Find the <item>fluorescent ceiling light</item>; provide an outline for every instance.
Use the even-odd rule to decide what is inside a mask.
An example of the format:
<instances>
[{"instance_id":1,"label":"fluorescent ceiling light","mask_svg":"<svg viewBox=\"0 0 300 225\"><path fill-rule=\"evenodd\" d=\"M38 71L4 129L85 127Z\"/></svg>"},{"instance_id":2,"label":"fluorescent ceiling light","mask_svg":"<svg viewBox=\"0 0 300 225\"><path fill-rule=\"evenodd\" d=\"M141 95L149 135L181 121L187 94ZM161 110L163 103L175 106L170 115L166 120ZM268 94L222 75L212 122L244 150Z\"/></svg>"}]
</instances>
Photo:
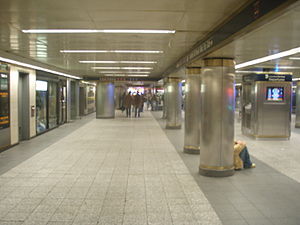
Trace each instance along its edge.
<instances>
[{"instance_id":1,"label":"fluorescent ceiling light","mask_svg":"<svg viewBox=\"0 0 300 225\"><path fill-rule=\"evenodd\" d=\"M123 72L122 70L122 73L131 73L131 74L135 73L142 74L140 73L148 74L152 72L149 71L143 71L137 72L139 71L125 72L127 71ZM99 73L107 73L105 74L110 73L116 73L114 74L119 73L121 72L119 71L99 71Z\"/></svg>"},{"instance_id":2,"label":"fluorescent ceiling light","mask_svg":"<svg viewBox=\"0 0 300 225\"><path fill-rule=\"evenodd\" d=\"M300 60L300 57L289 57L290 60Z\"/></svg>"},{"instance_id":3,"label":"fluorescent ceiling light","mask_svg":"<svg viewBox=\"0 0 300 225\"><path fill-rule=\"evenodd\" d=\"M154 54L163 53L163 51L155 50L60 50L61 53L133 53L150 54Z\"/></svg>"},{"instance_id":4,"label":"fluorescent ceiling light","mask_svg":"<svg viewBox=\"0 0 300 225\"><path fill-rule=\"evenodd\" d=\"M238 69L250 66L261 63L276 59L288 56L295 54L300 53L300 47L296 47L298 48L295 48L285 51L271 55L256 59L246 62L239 64L235 66L235 69Z\"/></svg>"},{"instance_id":5,"label":"fluorescent ceiling light","mask_svg":"<svg viewBox=\"0 0 300 225\"><path fill-rule=\"evenodd\" d=\"M138 75L140 74L134 75L135 74L131 74L127 76L132 77L148 77L150 75L140 75L142 74Z\"/></svg>"},{"instance_id":6,"label":"fluorescent ceiling light","mask_svg":"<svg viewBox=\"0 0 300 225\"><path fill-rule=\"evenodd\" d=\"M109 64L118 63L123 64L121 63L127 64L131 64L129 63L136 64L154 64L158 62L155 61L78 61L81 63L94 63L98 64L96 63L103 64Z\"/></svg>"},{"instance_id":7,"label":"fluorescent ceiling light","mask_svg":"<svg viewBox=\"0 0 300 225\"><path fill-rule=\"evenodd\" d=\"M291 80L296 81L300 81L300 78L294 78Z\"/></svg>"},{"instance_id":8,"label":"fluorescent ceiling light","mask_svg":"<svg viewBox=\"0 0 300 225\"><path fill-rule=\"evenodd\" d=\"M103 76L114 76L121 77L125 77L125 75L123 74L106 74Z\"/></svg>"},{"instance_id":9,"label":"fluorescent ceiling light","mask_svg":"<svg viewBox=\"0 0 300 225\"><path fill-rule=\"evenodd\" d=\"M109 69L124 70L151 70L154 68L152 67L90 67L93 69L100 69L104 70Z\"/></svg>"},{"instance_id":10,"label":"fluorescent ceiling light","mask_svg":"<svg viewBox=\"0 0 300 225\"><path fill-rule=\"evenodd\" d=\"M236 70L235 72L237 73L244 74L270 74L285 75L291 75L294 73L290 72L286 72L270 71L240 71Z\"/></svg>"},{"instance_id":11,"label":"fluorescent ceiling light","mask_svg":"<svg viewBox=\"0 0 300 225\"><path fill-rule=\"evenodd\" d=\"M72 33L76 34L77 33L112 33L131 34L172 34L176 32L175 30L149 30L129 29L98 29L100 30L94 29L29 29L27 30L22 30L23 33L45 34L51 34L56 33L54 34L63 33L68 33L68 34Z\"/></svg>"},{"instance_id":12,"label":"fluorescent ceiling light","mask_svg":"<svg viewBox=\"0 0 300 225\"><path fill-rule=\"evenodd\" d=\"M292 66L279 66L276 68L281 69L300 69L300 67Z\"/></svg>"},{"instance_id":13,"label":"fluorescent ceiling light","mask_svg":"<svg viewBox=\"0 0 300 225\"><path fill-rule=\"evenodd\" d=\"M0 56L0 61L7 62L5 63L10 63L16 65L29 68L36 70L40 70L46 72L52 73L58 75L75 79L82 79L82 78L68 74L52 70L37 66L13 60L1 57Z\"/></svg>"}]
</instances>

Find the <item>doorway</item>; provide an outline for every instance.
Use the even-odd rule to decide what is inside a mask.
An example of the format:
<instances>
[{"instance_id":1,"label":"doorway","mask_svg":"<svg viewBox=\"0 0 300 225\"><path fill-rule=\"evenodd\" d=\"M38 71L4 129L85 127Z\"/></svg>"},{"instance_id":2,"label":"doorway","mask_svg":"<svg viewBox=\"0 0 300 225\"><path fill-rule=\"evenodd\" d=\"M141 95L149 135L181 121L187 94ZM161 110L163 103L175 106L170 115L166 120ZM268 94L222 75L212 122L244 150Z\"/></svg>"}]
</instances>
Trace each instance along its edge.
<instances>
[{"instance_id":1,"label":"doorway","mask_svg":"<svg viewBox=\"0 0 300 225\"><path fill-rule=\"evenodd\" d=\"M18 94L18 115L19 137L19 141L26 140L28 140L30 136L29 133L30 122L29 121L30 117L29 88L29 73L19 72Z\"/></svg>"}]
</instances>

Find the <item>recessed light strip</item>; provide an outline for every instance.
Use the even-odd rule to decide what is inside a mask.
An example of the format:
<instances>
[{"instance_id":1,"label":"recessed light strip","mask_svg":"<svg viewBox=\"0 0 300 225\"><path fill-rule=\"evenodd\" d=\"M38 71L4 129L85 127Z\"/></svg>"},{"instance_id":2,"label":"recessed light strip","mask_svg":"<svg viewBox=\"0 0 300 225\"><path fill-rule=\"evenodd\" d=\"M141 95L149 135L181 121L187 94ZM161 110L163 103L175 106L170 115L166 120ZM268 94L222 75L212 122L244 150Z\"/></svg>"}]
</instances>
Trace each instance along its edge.
<instances>
[{"instance_id":1,"label":"recessed light strip","mask_svg":"<svg viewBox=\"0 0 300 225\"><path fill-rule=\"evenodd\" d=\"M300 60L300 57L289 57L290 60Z\"/></svg>"},{"instance_id":2,"label":"recessed light strip","mask_svg":"<svg viewBox=\"0 0 300 225\"><path fill-rule=\"evenodd\" d=\"M10 63L16 65L33 69L51 73L58 75L75 79L82 79L82 78L68 74L52 70L37 66L13 60L1 57L0 56L0 61L7 62L5 63Z\"/></svg>"},{"instance_id":3,"label":"recessed light strip","mask_svg":"<svg viewBox=\"0 0 300 225\"><path fill-rule=\"evenodd\" d=\"M104 70L108 69L123 70L151 70L154 68L152 67L90 67L93 69L99 69Z\"/></svg>"},{"instance_id":4,"label":"recessed light strip","mask_svg":"<svg viewBox=\"0 0 300 225\"><path fill-rule=\"evenodd\" d=\"M246 74L270 74L285 75L293 75L293 73L291 72L286 72L270 71L242 71L236 70L235 73Z\"/></svg>"},{"instance_id":5,"label":"recessed light strip","mask_svg":"<svg viewBox=\"0 0 300 225\"><path fill-rule=\"evenodd\" d=\"M60 50L61 53L132 53L149 54L156 54L163 53L163 51L157 50Z\"/></svg>"},{"instance_id":6,"label":"recessed light strip","mask_svg":"<svg viewBox=\"0 0 300 225\"><path fill-rule=\"evenodd\" d=\"M300 47L296 47L298 48L295 48L285 51L271 55L256 59L246 62L239 64L235 66L235 69L238 69L250 66L261 63L276 59L288 56L295 54L300 53Z\"/></svg>"},{"instance_id":7,"label":"recessed light strip","mask_svg":"<svg viewBox=\"0 0 300 225\"><path fill-rule=\"evenodd\" d=\"M177 31L173 30L149 30L129 29L98 29L100 30L94 29L29 29L25 30L22 30L23 33L43 34L57 34L61 33L65 34L66 33L70 34L87 33L113 33L118 34L116 33L123 34L173 34Z\"/></svg>"},{"instance_id":8,"label":"recessed light strip","mask_svg":"<svg viewBox=\"0 0 300 225\"><path fill-rule=\"evenodd\" d=\"M130 71L132 72L123 71L99 71L99 73L106 73L104 74L111 73L115 74L118 73L128 73L132 74L135 73L142 74L142 73L146 74L150 74L152 72L148 71L138 71L140 72L136 71Z\"/></svg>"},{"instance_id":9,"label":"recessed light strip","mask_svg":"<svg viewBox=\"0 0 300 225\"><path fill-rule=\"evenodd\" d=\"M112 64L116 63L123 64L131 64L129 63L136 64L155 64L158 62L154 61L79 61L79 63L88 63L103 64Z\"/></svg>"},{"instance_id":10,"label":"recessed light strip","mask_svg":"<svg viewBox=\"0 0 300 225\"><path fill-rule=\"evenodd\" d=\"M140 75L136 74L138 75L131 74L127 76L132 77L148 77L150 75Z\"/></svg>"}]
</instances>

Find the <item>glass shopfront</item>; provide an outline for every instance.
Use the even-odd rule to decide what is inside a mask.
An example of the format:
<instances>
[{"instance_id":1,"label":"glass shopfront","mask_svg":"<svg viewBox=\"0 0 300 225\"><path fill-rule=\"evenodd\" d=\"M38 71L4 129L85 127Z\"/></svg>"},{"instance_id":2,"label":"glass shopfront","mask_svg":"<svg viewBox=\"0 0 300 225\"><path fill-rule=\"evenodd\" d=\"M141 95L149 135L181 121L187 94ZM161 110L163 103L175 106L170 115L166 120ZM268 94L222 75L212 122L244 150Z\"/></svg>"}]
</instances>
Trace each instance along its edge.
<instances>
[{"instance_id":1,"label":"glass shopfront","mask_svg":"<svg viewBox=\"0 0 300 225\"><path fill-rule=\"evenodd\" d=\"M43 81L37 80L36 83L36 127L37 133L41 133L46 131L48 128L48 120L47 116L48 112L48 83L47 81Z\"/></svg>"},{"instance_id":2,"label":"glass shopfront","mask_svg":"<svg viewBox=\"0 0 300 225\"><path fill-rule=\"evenodd\" d=\"M58 86L57 82L53 81L45 80L37 80L36 83L36 129L38 134L42 133L50 129L54 128L58 126Z\"/></svg>"},{"instance_id":3,"label":"glass shopfront","mask_svg":"<svg viewBox=\"0 0 300 225\"><path fill-rule=\"evenodd\" d=\"M56 127L58 124L58 117L57 104L58 100L57 95L58 97L57 92L58 87L57 83L53 82L49 82L49 129Z\"/></svg>"},{"instance_id":4,"label":"glass shopfront","mask_svg":"<svg viewBox=\"0 0 300 225\"><path fill-rule=\"evenodd\" d=\"M8 74L2 73L0 73L0 129L8 128L9 126L10 121L9 118L9 91L8 78Z\"/></svg>"}]
</instances>

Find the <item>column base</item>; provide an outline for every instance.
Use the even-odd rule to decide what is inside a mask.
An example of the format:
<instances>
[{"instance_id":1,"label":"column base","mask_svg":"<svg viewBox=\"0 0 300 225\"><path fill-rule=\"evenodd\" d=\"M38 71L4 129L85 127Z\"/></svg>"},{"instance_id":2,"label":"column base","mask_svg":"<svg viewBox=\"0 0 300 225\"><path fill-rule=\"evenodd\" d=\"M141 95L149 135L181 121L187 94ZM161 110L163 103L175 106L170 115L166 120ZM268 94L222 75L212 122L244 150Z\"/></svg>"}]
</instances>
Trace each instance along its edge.
<instances>
[{"instance_id":1,"label":"column base","mask_svg":"<svg viewBox=\"0 0 300 225\"><path fill-rule=\"evenodd\" d=\"M96 119L113 119L116 117L114 116L108 116L110 117L104 116L96 116Z\"/></svg>"},{"instance_id":2,"label":"column base","mask_svg":"<svg viewBox=\"0 0 300 225\"><path fill-rule=\"evenodd\" d=\"M223 167L218 167L221 169L217 170L217 167L215 167L216 169L201 168L201 165L199 168L199 174L204 176L211 177L226 177L234 175L235 172L234 167L227 169Z\"/></svg>"},{"instance_id":3,"label":"column base","mask_svg":"<svg viewBox=\"0 0 300 225\"><path fill-rule=\"evenodd\" d=\"M175 125L177 126L170 125L166 125L166 129L181 129L181 125Z\"/></svg>"},{"instance_id":4,"label":"column base","mask_svg":"<svg viewBox=\"0 0 300 225\"><path fill-rule=\"evenodd\" d=\"M183 149L184 153L191 154L200 154L200 147L190 146L184 146L184 151Z\"/></svg>"}]
</instances>

